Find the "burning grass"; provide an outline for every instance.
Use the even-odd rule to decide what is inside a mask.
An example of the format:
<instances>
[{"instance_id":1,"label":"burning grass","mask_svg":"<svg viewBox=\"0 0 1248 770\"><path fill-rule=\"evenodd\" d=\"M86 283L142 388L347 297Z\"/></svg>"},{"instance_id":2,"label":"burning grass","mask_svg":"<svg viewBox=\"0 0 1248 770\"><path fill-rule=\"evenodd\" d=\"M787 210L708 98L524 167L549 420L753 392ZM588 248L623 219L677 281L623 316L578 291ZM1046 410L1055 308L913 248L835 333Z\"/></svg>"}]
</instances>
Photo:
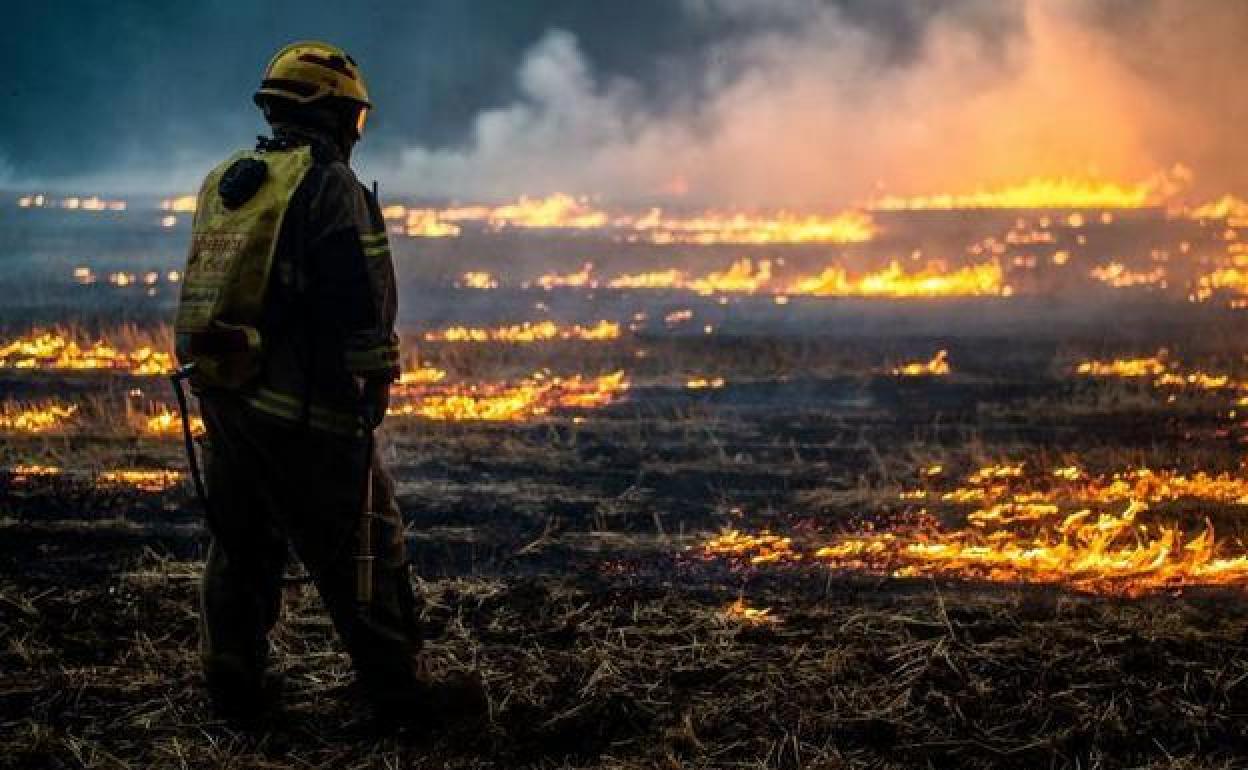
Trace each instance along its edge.
<instances>
[{"instance_id":1,"label":"burning grass","mask_svg":"<svg viewBox=\"0 0 1248 770\"><path fill-rule=\"evenodd\" d=\"M1240 539L1217 538L1211 519L1197 514L1145 516L1151 506L1180 502L1210 504L1219 507L1248 505L1248 478L1236 474L1182 473L1140 467L1106 476L1091 476L1074 465L1055 469L1048 476L1027 474L1024 462L984 466L969 474L962 485L940 489L944 474L928 467L921 475L927 487L900 492L899 499L910 504L955 506L943 512L925 507L911 511L891 525L872 525L867 532L851 532L827 538L813 534L797 542L793 536L771 532L747 533L731 529L714 536L699 547L704 557L743 560L751 565L815 563L834 570L876 573L900 578L935 577L996 582L1057 584L1088 592L1130 596L1194 586L1229 586L1241 591L1248 587L1248 553Z\"/></svg>"},{"instance_id":2,"label":"burning grass","mask_svg":"<svg viewBox=\"0 0 1248 770\"><path fill-rule=\"evenodd\" d=\"M167 373L173 369L169 330L165 328L150 334L128 326L108 336L89 341L80 329L33 330L27 334L0 344L0 369L32 370L111 371L141 376L153 376Z\"/></svg>"},{"instance_id":3,"label":"burning grass","mask_svg":"<svg viewBox=\"0 0 1248 770\"><path fill-rule=\"evenodd\" d=\"M448 420L519 421L546 415L558 409L582 410L600 408L620 398L629 387L623 371L596 377L586 377L578 374L564 377L538 372L517 382L436 384L426 383L400 387L400 402L391 406L387 414L394 417L417 417L433 420Z\"/></svg>"},{"instance_id":4,"label":"burning grass","mask_svg":"<svg viewBox=\"0 0 1248 770\"><path fill-rule=\"evenodd\" d=\"M493 342L524 343L557 340L606 341L618 339L620 335L619 323L603 320L586 327L578 324L562 326L552 321L533 322L490 328L479 328L460 326L425 333L422 338L431 342Z\"/></svg>"}]
</instances>

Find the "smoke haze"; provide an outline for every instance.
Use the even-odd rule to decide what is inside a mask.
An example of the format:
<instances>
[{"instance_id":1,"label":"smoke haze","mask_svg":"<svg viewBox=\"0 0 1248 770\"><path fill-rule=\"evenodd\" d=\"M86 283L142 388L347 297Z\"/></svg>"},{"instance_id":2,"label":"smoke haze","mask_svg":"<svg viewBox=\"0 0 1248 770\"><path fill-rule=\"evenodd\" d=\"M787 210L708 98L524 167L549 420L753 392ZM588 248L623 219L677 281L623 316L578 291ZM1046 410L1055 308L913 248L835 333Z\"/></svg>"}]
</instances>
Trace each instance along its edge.
<instances>
[{"instance_id":1,"label":"smoke haze","mask_svg":"<svg viewBox=\"0 0 1248 770\"><path fill-rule=\"evenodd\" d=\"M1181 163L1194 170L1199 195L1248 189L1248 155L1240 135L1248 120L1248 91L1236 83L1247 63L1248 3L1240 0L950 0L941 4L888 0L648 0L608 6L563 0L487 3L436 2L364 5L359 10L290 0L169 7L138 0L120 0L114 5L19 6L0 44L0 65L17 76L0 94L7 118L0 127L0 185L38 184L99 190L173 192L193 189L203 170L265 128L248 101L260 69L273 49L294 38L321 36L346 46L364 66L379 109L357 159L362 176L379 178L388 191L440 198L497 200L562 191L615 201L835 207L887 193L963 192L1038 175L1091 175L1134 183Z\"/></svg>"}]
</instances>

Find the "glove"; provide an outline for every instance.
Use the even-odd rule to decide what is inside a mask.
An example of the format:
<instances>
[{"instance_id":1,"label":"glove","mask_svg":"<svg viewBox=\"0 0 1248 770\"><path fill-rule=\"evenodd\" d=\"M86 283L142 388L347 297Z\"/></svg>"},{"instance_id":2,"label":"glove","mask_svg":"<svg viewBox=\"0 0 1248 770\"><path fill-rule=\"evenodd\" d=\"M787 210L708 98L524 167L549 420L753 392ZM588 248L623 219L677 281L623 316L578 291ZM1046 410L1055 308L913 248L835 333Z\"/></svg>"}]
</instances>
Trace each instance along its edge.
<instances>
[{"instance_id":1,"label":"glove","mask_svg":"<svg viewBox=\"0 0 1248 770\"><path fill-rule=\"evenodd\" d=\"M367 430L375 430L383 421L389 405L390 395L390 379L369 379L364 381L361 393L361 412Z\"/></svg>"}]
</instances>

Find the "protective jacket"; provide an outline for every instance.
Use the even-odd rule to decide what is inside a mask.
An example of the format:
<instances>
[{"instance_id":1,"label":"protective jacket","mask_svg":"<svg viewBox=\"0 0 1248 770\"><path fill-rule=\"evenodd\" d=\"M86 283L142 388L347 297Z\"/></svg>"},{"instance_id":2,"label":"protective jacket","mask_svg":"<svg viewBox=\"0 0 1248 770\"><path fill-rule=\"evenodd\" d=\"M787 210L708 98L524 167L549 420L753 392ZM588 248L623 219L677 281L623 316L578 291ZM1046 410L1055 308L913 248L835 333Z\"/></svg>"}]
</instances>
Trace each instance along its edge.
<instances>
[{"instance_id":1,"label":"protective jacket","mask_svg":"<svg viewBox=\"0 0 1248 770\"><path fill-rule=\"evenodd\" d=\"M186 275L176 326L178 359L198 363L194 385L201 394L223 389L237 395L253 410L268 417L342 435L360 435L361 379L395 380L399 372L399 344L395 330L397 296L393 262L380 208L372 194L357 181L343 154L328 137L302 127L278 125L273 139L262 138L255 150L236 154L208 174L199 194Z\"/></svg>"}]
</instances>

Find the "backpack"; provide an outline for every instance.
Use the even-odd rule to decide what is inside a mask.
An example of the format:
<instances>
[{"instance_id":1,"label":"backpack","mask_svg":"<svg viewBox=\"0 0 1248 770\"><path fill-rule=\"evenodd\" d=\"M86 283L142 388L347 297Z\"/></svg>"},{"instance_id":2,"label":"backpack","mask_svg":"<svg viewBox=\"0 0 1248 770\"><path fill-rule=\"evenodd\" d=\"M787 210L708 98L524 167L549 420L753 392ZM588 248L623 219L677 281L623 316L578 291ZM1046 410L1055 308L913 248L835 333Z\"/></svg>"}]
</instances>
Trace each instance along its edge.
<instances>
[{"instance_id":1,"label":"backpack","mask_svg":"<svg viewBox=\"0 0 1248 770\"><path fill-rule=\"evenodd\" d=\"M313 162L309 146L275 151L244 151L236 153L209 173L200 189L175 325L175 349L179 364L195 364L192 382L196 387L243 389L260 373L263 347L259 326L282 223L292 197Z\"/></svg>"}]
</instances>

